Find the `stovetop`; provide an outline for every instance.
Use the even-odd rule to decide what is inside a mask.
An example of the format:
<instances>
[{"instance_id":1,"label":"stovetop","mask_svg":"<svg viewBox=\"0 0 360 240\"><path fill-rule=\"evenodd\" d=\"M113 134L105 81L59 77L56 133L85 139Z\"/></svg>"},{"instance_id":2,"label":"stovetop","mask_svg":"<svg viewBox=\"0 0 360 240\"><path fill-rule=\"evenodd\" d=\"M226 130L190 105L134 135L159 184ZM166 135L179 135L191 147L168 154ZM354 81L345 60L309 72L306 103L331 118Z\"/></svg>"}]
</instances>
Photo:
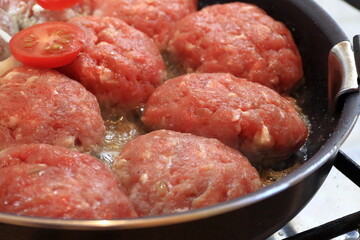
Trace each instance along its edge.
<instances>
[{"instance_id":1,"label":"stovetop","mask_svg":"<svg viewBox=\"0 0 360 240\"><path fill-rule=\"evenodd\" d=\"M347 215L360 211L360 188L348 179L340 172L335 168L333 168L327 178L323 185L311 201L298 215L283 228L267 239L270 240L278 240L286 238L324 224ZM315 0L321 7L331 15L348 36L351 41L354 35L360 34L360 11L340 0ZM340 149L356 162L360 165L360 119L355 126L351 134ZM352 232L333 238L337 240L360 240L360 235L359 231L357 226Z\"/></svg>"}]
</instances>

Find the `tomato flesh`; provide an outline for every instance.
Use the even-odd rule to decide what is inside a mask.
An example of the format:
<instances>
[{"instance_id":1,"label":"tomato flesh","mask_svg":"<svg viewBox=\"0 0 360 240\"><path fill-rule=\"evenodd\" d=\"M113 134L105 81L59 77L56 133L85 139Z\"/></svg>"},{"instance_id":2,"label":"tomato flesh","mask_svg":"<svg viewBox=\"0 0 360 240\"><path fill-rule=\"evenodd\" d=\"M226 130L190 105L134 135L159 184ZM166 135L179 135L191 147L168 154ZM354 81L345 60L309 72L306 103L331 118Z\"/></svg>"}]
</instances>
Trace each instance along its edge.
<instances>
[{"instance_id":1,"label":"tomato flesh","mask_svg":"<svg viewBox=\"0 0 360 240\"><path fill-rule=\"evenodd\" d=\"M36 0L36 3L40 5L42 7L46 9L53 10L61 10L72 7L74 5L80 1L81 0Z\"/></svg>"},{"instance_id":2,"label":"tomato flesh","mask_svg":"<svg viewBox=\"0 0 360 240\"><path fill-rule=\"evenodd\" d=\"M20 31L12 37L9 43L11 52L16 59L26 65L30 66L48 68L53 68L63 66L70 63L76 59L82 47L85 36L85 32L75 25L63 22L48 22L46 23L38 24Z\"/></svg>"}]
</instances>

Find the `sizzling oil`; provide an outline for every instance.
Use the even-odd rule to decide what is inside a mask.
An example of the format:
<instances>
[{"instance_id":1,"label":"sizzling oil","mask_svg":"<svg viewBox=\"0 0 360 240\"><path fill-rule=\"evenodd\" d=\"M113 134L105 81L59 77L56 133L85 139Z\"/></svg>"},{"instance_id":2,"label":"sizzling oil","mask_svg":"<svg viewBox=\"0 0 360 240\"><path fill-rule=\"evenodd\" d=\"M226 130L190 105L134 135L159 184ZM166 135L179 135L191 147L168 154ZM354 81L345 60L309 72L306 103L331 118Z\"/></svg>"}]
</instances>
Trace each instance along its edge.
<instances>
[{"instance_id":1,"label":"sizzling oil","mask_svg":"<svg viewBox=\"0 0 360 240\"><path fill-rule=\"evenodd\" d=\"M114 161L114 157L118 155L126 144L126 143L147 132L141 121L141 117L143 112L143 107L139 107L138 109L131 111L126 111L113 107L101 106L103 117L106 129L102 148L92 153L94 155L104 162L110 167ZM299 167L300 167L303 162L307 160L307 153L306 142L305 145L299 150L293 154L286 160L272 169L258 169L262 181L265 186L277 181L281 179ZM167 79L173 78L181 75L185 73L180 66L174 63L174 61L169 58L166 53L162 53L167 69ZM296 107L304 121L310 130L310 123L307 116L301 113L301 108L297 107L295 97L297 100L298 96L294 96L293 98L288 98L289 101L293 103L294 107Z\"/></svg>"}]
</instances>

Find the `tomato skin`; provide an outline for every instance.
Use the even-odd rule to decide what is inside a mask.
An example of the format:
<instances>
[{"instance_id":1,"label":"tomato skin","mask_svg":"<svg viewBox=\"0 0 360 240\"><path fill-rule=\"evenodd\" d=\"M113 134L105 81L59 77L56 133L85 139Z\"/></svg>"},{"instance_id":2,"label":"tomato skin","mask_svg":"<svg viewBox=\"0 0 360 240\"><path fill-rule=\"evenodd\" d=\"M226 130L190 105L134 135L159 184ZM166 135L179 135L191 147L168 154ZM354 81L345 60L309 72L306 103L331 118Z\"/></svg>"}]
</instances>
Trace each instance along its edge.
<instances>
[{"instance_id":1,"label":"tomato skin","mask_svg":"<svg viewBox=\"0 0 360 240\"><path fill-rule=\"evenodd\" d=\"M52 10L61 10L72 7L74 5L80 1L81 0L36 0L37 5L38 4L45 9Z\"/></svg>"},{"instance_id":2,"label":"tomato skin","mask_svg":"<svg viewBox=\"0 0 360 240\"><path fill-rule=\"evenodd\" d=\"M11 38L9 44L12 55L19 61L26 65L35 67L50 68L54 68L66 65L70 63L76 59L83 46L86 36L85 32L77 26L72 24L58 21L53 22L49 22L38 24L20 31Z\"/></svg>"}]
</instances>

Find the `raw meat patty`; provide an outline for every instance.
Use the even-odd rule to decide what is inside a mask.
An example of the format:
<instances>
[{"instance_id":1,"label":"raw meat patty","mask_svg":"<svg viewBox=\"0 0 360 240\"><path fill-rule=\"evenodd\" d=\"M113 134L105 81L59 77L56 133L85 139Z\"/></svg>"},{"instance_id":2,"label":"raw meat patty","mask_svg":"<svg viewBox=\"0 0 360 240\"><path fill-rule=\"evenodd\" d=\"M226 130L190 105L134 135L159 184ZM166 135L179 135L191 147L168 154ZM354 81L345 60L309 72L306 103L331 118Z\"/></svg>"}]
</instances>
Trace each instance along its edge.
<instances>
[{"instance_id":1,"label":"raw meat patty","mask_svg":"<svg viewBox=\"0 0 360 240\"><path fill-rule=\"evenodd\" d=\"M308 131L306 126L290 101L282 97L277 93L269 88L225 73L195 73L185 75L169 80L157 89L148 100L142 120L150 129L168 129L183 132L187 132L206 137L213 137L232 147L239 149L256 166L261 165L265 167L286 158L303 144L307 136Z\"/></svg>"},{"instance_id":2,"label":"raw meat patty","mask_svg":"<svg viewBox=\"0 0 360 240\"><path fill-rule=\"evenodd\" d=\"M117 104L122 107L129 108L134 108L145 102L154 89L165 79L166 74L165 65L159 51L151 39L141 32L131 27L121 20L113 17L80 17L68 21L81 27L88 33L88 37L83 48L78 57L75 61L61 70L66 74L82 83L86 88L96 96L101 103Z\"/></svg>"},{"instance_id":3,"label":"raw meat patty","mask_svg":"<svg viewBox=\"0 0 360 240\"><path fill-rule=\"evenodd\" d=\"M137 211L140 216L167 214L191 210L212 205L221 202L236 198L252 192L258 189L262 186L258 173L250 164L244 156L237 151L228 147L215 139L210 139L189 134L176 132L168 130L158 130L139 137L133 140L126 145L121 154L117 156L113 165L113 169L118 175Z\"/></svg>"},{"instance_id":4,"label":"raw meat patty","mask_svg":"<svg viewBox=\"0 0 360 240\"><path fill-rule=\"evenodd\" d=\"M22 215L68 219L107 219L137 217L132 205L127 196L121 191L115 174L102 163L95 158L87 154L83 154L60 147L43 144L30 144L9 148L0 152L0 211Z\"/></svg>"},{"instance_id":5,"label":"raw meat patty","mask_svg":"<svg viewBox=\"0 0 360 240\"><path fill-rule=\"evenodd\" d=\"M204 8L200 11L189 15L178 22L175 27L173 33L170 38L168 49L169 53L181 62L185 69L189 72L228 72L238 77L242 77L269 87L274 89L279 92L287 92L303 77L302 66L302 61L296 46L289 30L281 23L276 21L269 16L262 10L254 5L238 2L220 5L214 5Z\"/></svg>"},{"instance_id":6,"label":"raw meat patty","mask_svg":"<svg viewBox=\"0 0 360 240\"><path fill-rule=\"evenodd\" d=\"M0 150L9 146L30 143L46 143L71 148L77 147L80 150L89 150L102 143L103 136L105 132L104 124L100 114L100 109L95 97L89 92L79 83L53 70L32 68L28 67L20 67L12 70L0 79Z\"/></svg>"},{"instance_id":7,"label":"raw meat patty","mask_svg":"<svg viewBox=\"0 0 360 240\"><path fill-rule=\"evenodd\" d=\"M136 0L94 0L95 10L93 14L96 16L109 16L118 17L137 29L143 32L153 39L161 49L167 39L169 30L172 29L176 22L185 16L197 10L197 0Z\"/></svg>"}]
</instances>

